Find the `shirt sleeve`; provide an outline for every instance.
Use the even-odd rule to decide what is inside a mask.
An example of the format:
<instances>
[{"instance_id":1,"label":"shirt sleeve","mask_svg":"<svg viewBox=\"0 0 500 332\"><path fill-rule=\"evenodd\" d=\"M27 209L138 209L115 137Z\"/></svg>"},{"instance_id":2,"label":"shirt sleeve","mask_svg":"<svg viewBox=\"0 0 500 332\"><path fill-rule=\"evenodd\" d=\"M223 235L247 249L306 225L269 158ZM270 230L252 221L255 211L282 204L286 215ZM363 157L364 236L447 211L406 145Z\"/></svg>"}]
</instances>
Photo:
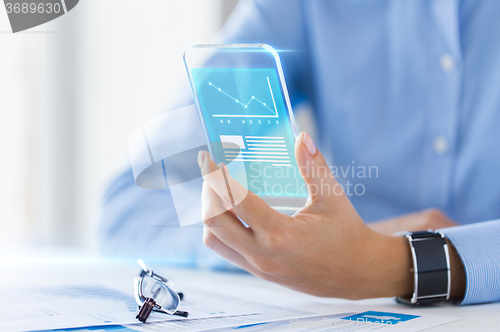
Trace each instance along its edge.
<instances>
[{"instance_id":1,"label":"shirt sleeve","mask_svg":"<svg viewBox=\"0 0 500 332\"><path fill-rule=\"evenodd\" d=\"M173 202L169 190L148 190L140 188L135 184L132 172L129 168L112 181L105 193L101 210L98 236L100 248L105 254L130 258L143 258L152 261L158 260L164 263L187 266L204 266L217 269L231 269L235 267L204 246L202 242L203 227L200 223L186 227L180 227ZM302 30L300 1L291 0L257 1L241 1L219 35L219 40L225 43L267 43L279 50L288 50L281 55L292 102L300 89L299 84L308 85L304 80L298 78L308 71L303 68L307 62L303 51L305 36ZM193 103L188 85L180 93L181 97L170 103L179 107Z\"/></svg>"},{"instance_id":2,"label":"shirt sleeve","mask_svg":"<svg viewBox=\"0 0 500 332\"><path fill-rule=\"evenodd\" d=\"M500 219L491 221L477 223L449 228L440 230L454 246L461 259L465 269L466 279L466 286L465 295L461 303L462 305L469 304L500 301L500 247L499 243L500 237Z\"/></svg>"}]
</instances>

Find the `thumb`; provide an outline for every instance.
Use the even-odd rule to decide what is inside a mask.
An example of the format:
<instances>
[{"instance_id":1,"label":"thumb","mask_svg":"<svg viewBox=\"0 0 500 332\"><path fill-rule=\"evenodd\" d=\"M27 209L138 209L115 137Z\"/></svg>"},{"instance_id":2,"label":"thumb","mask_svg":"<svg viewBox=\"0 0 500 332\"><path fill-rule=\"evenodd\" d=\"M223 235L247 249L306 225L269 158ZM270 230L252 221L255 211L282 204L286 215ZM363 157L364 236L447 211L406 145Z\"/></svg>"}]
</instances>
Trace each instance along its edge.
<instances>
[{"instance_id":1,"label":"thumb","mask_svg":"<svg viewBox=\"0 0 500 332\"><path fill-rule=\"evenodd\" d=\"M300 172L306 183L312 203L329 202L331 203L331 196L341 196L343 193L343 188L335 179L326 161L321 153L317 149L311 137L307 133L303 132L297 136L295 147L295 153L296 159Z\"/></svg>"}]
</instances>

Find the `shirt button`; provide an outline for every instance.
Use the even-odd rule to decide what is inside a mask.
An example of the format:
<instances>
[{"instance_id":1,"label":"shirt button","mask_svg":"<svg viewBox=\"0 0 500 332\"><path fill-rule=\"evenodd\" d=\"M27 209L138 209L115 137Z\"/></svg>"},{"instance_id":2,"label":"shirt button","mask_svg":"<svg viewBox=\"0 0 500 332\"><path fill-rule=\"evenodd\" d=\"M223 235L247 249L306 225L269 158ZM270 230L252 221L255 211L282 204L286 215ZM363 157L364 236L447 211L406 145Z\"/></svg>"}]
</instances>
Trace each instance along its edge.
<instances>
[{"instance_id":1,"label":"shirt button","mask_svg":"<svg viewBox=\"0 0 500 332\"><path fill-rule=\"evenodd\" d=\"M440 60L440 64L441 68L444 72L448 73L452 72L455 68L455 62L452 56L448 54L445 54L441 56Z\"/></svg>"},{"instance_id":2,"label":"shirt button","mask_svg":"<svg viewBox=\"0 0 500 332\"><path fill-rule=\"evenodd\" d=\"M439 136L435 138L433 142L433 148L435 153L439 155L441 155L447 152L448 150L448 142L446 138L441 136Z\"/></svg>"}]
</instances>

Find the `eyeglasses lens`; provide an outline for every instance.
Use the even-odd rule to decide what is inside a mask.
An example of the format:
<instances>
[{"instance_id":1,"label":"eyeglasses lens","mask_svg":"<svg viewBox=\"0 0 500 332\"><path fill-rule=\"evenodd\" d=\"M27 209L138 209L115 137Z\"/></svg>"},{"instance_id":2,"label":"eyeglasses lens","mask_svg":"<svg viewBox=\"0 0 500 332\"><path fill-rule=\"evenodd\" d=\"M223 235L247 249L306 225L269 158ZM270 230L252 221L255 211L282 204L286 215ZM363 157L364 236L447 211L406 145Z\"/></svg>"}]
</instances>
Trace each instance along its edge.
<instances>
[{"instance_id":1,"label":"eyeglasses lens","mask_svg":"<svg viewBox=\"0 0 500 332\"><path fill-rule=\"evenodd\" d=\"M180 300L178 294L173 291L168 287L164 284L149 276L150 275L145 275L142 284L142 292L144 296L149 298L153 298L157 304L161 306L161 309L171 314L175 312L179 305Z\"/></svg>"}]
</instances>

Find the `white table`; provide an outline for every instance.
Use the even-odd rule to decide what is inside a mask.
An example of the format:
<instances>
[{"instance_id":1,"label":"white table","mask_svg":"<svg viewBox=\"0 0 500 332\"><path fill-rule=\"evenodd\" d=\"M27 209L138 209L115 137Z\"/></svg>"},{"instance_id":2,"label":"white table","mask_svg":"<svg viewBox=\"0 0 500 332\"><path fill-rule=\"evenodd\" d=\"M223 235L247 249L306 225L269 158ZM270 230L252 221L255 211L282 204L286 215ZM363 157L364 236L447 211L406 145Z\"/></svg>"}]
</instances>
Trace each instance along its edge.
<instances>
[{"instance_id":1,"label":"white table","mask_svg":"<svg viewBox=\"0 0 500 332\"><path fill-rule=\"evenodd\" d=\"M0 282L3 287L84 285L88 284L108 286L132 294L132 279L139 271L139 267L134 260L105 259L98 256L74 251L63 248L27 250L20 252L14 252L11 247L8 254L4 249L0 255ZM471 330L471 326L475 328L489 331L500 330L500 326L484 328L485 321L496 319L500 322L500 303L465 306L459 306L451 304L443 304L430 307L413 308L397 304L392 298L355 301L319 298L296 292L241 272L220 272L162 266L177 283L188 285L197 284L202 281L206 287L221 293L236 296L248 295L250 289L255 299L266 297L270 300L292 295L298 299L303 299L305 304L314 301L326 306L331 305L353 305L372 310L384 311L403 310L409 314L430 313L438 315L459 317L467 321L455 328L445 325L432 329L438 331Z\"/></svg>"}]
</instances>

